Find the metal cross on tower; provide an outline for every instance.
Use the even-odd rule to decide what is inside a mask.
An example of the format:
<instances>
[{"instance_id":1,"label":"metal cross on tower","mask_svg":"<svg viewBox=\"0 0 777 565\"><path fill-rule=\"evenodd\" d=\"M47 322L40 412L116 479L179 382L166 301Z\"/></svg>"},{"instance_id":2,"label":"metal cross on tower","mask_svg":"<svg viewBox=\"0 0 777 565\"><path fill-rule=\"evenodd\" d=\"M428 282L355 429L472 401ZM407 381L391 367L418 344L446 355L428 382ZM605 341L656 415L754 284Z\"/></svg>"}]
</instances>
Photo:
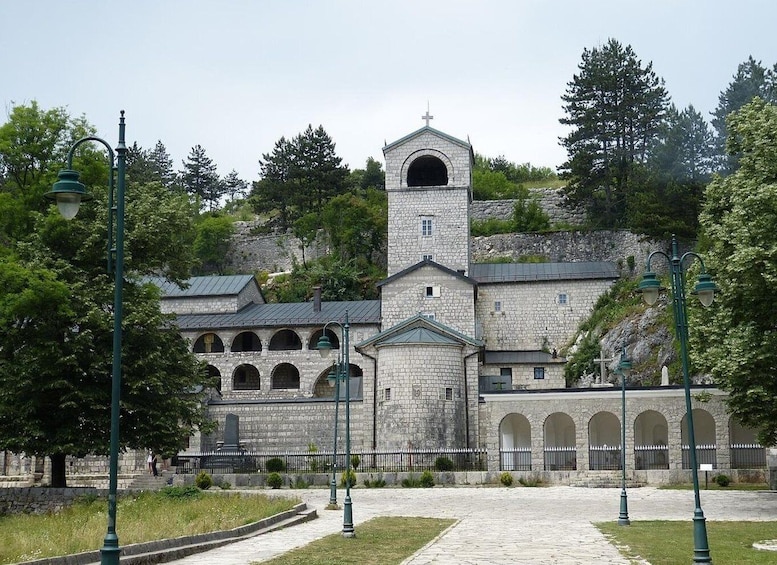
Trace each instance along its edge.
<instances>
[{"instance_id":1,"label":"metal cross on tower","mask_svg":"<svg viewBox=\"0 0 777 565\"><path fill-rule=\"evenodd\" d=\"M429 121L435 117L429 114L429 105L427 105L427 109L426 114L422 116L422 120L423 118L426 122L426 126L428 127L429 125Z\"/></svg>"}]
</instances>

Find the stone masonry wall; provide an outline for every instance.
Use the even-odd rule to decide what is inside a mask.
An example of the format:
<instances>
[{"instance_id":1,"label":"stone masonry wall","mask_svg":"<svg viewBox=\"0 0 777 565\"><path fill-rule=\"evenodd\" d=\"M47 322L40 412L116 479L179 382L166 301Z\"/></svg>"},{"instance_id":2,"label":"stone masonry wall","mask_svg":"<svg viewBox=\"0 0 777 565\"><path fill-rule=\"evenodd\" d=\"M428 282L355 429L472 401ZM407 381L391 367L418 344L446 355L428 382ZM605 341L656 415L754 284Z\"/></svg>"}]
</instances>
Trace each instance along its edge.
<instances>
[{"instance_id":1,"label":"stone masonry wall","mask_svg":"<svg viewBox=\"0 0 777 565\"><path fill-rule=\"evenodd\" d=\"M584 209L570 208L565 205L566 199L563 189L549 188L530 189L530 194L537 199L542 209L549 217L551 225L555 224L574 225L583 225L586 219ZM470 214L473 220L482 221L489 219L509 220L512 216L516 199L503 200L472 201Z\"/></svg>"}]
</instances>

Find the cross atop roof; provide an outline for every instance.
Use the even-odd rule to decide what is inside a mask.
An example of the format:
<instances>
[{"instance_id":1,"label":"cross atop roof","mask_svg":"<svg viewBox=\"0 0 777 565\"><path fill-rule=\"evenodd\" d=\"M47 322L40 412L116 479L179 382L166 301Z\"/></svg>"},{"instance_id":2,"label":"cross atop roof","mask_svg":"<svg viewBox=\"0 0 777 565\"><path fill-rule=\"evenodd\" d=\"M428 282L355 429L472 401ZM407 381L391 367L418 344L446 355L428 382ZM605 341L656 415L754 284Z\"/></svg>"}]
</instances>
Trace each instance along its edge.
<instances>
[{"instance_id":1,"label":"cross atop roof","mask_svg":"<svg viewBox=\"0 0 777 565\"><path fill-rule=\"evenodd\" d=\"M426 122L426 126L428 127L429 125L429 121L435 117L429 114L429 106L427 103L427 109L426 114L422 116L422 120L423 118Z\"/></svg>"}]
</instances>

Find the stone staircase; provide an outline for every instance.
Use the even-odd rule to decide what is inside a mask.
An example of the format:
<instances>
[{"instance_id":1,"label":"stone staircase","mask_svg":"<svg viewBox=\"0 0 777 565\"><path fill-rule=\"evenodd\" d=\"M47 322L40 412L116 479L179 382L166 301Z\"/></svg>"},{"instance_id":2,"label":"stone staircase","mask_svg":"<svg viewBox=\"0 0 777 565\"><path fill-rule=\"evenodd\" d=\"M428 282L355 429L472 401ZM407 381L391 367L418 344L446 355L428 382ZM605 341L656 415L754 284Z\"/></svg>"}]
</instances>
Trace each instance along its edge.
<instances>
[{"instance_id":1,"label":"stone staircase","mask_svg":"<svg viewBox=\"0 0 777 565\"><path fill-rule=\"evenodd\" d=\"M146 472L135 476L127 488L128 490L147 491L159 490L168 485L171 484L174 473L169 470L161 470L159 475L156 477Z\"/></svg>"},{"instance_id":2,"label":"stone staircase","mask_svg":"<svg viewBox=\"0 0 777 565\"><path fill-rule=\"evenodd\" d=\"M575 478L570 480L570 486L590 488L621 488L622 476L621 470L601 471L584 471L579 473ZM644 483L639 482L630 477L627 470L626 483L626 488L632 488L644 486Z\"/></svg>"}]
</instances>

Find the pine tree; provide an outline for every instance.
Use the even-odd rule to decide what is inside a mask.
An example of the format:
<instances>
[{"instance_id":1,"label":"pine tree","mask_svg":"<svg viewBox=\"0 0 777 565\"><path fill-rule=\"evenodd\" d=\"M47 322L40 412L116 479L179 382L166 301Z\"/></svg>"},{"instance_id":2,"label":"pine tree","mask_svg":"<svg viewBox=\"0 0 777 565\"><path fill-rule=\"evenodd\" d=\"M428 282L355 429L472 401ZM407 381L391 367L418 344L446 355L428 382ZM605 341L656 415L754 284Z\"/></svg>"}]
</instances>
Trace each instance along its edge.
<instances>
[{"instance_id":1,"label":"pine tree","mask_svg":"<svg viewBox=\"0 0 777 565\"><path fill-rule=\"evenodd\" d=\"M199 200L201 207L209 206L210 211L214 209L223 193L221 184L215 163L207 156L204 148L200 145L196 145L191 150L187 160L183 162L184 168L181 172L181 181L184 188L187 193Z\"/></svg>"},{"instance_id":2,"label":"pine tree","mask_svg":"<svg viewBox=\"0 0 777 565\"><path fill-rule=\"evenodd\" d=\"M572 132L560 140L568 154L568 161L561 166L563 176L570 181L566 190L571 203L585 205L592 223L607 227L614 227L622 224L625 217L628 194L639 177L635 169L646 161L660 131L668 105L668 96L661 79L652 71L652 62L643 67L630 46L624 47L616 40L610 39L604 47L584 50L579 68L581 72L574 76L562 98L566 115L560 122L573 128Z\"/></svg>"}]
</instances>

